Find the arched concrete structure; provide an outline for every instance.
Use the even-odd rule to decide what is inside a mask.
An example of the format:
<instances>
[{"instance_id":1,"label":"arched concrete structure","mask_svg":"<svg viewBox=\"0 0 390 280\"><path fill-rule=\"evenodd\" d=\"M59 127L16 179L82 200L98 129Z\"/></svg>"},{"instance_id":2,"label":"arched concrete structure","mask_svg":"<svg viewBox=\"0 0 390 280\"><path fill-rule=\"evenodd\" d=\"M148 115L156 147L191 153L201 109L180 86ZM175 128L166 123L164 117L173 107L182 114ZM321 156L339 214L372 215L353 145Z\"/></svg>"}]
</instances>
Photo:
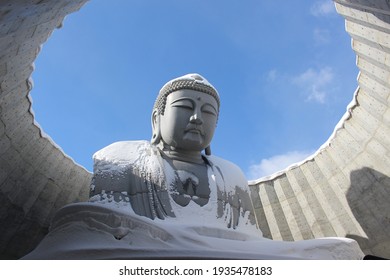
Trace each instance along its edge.
<instances>
[{"instance_id":1,"label":"arched concrete structure","mask_svg":"<svg viewBox=\"0 0 390 280\"><path fill-rule=\"evenodd\" d=\"M356 239L365 253L390 258L390 92L390 4L388 0L335 0L337 11L346 18L346 29L352 38L352 47L357 56L357 65L360 71L358 78L359 85L348 111L337 127L327 143L305 162L294 166L285 171L270 177L251 182L256 215L264 234L272 239L281 240L295 240L331 236L348 236Z\"/></svg>"},{"instance_id":2,"label":"arched concrete structure","mask_svg":"<svg viewBox=\"0 0 390 280\"><path fill-rule=\"evenodd\" d=\"M66 15L80 8L86 0L79 1L63 0L7 0L0 3L0 150L0 255L4 258L19 258L35 247L45 234L55 210L67 203L88 198L90 175L85 169L77 165L69 158L54 144L43 135L41 130L34 122L34 116L31 110L31 102L28 95L32 85L30 78L33 68L33 63L40 49L40 45L44 43L55 28L59 26Z\"/></svg>"},{"instance_id":3,"label":"arched concrete structure","mask_svg":"<svg viewBox=\"0 0 390 280\"><path fill-rule=\"evenodd\" d=\"M360 71L356 102L328 143L306 162L267 179L251 182L253 199L258 220L265 235L274 239L295 240L325 236L351 236L358 239L365 252L390 257L390 171L388 167L390 163L390 111L389 107L390 81L390 7L387 0L335 0L338 12L346 18L346 27L353 40L352 46L357 55L357 63ZM87 199L91 174L76 164L45 136L34 121L29 94L31 87L30 77L33 70L33 63L40 49L55 28L59 26L66 15L79 9L87 0L3 0L0 6L0 225L0 257L5 258L18 258L31 250L44 235L55 210L68 203Z\"/></svg>"}]
</instances>

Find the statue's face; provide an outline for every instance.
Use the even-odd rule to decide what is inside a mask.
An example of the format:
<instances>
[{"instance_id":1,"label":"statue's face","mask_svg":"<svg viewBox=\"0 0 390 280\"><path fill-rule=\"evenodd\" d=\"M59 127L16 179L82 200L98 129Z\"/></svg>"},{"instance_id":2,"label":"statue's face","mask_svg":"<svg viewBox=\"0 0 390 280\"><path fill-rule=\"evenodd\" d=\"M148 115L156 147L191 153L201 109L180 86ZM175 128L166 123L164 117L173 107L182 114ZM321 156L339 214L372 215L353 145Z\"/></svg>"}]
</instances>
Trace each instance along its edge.
<instances>
[{"instance_id":1,"label":"statue's face","mask_svg":"<svg viewBox=\"0 0 390 280\"><path fill-rule=\"evenodd\" d=\"M184 89L170 93L167 97L164 115L160 115L160 129L162 140L168 145L177 149L193 151L201 151L210 145L216 127L218 112L218 105L214 97L208 94L192 90Z\"/></svg>"}]
</instances>

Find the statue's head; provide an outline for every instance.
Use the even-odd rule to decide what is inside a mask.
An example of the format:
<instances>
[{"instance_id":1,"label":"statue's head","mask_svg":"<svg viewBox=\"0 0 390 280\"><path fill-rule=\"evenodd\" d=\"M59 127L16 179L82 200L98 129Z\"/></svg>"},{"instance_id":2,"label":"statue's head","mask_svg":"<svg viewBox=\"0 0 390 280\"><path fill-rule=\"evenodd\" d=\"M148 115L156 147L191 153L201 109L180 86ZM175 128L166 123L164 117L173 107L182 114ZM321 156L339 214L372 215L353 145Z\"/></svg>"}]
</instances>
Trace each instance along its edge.
<instances>
[{"instance_id":1,"label":"statue's head","mask_svg":"<svg viewBox=\"0 0 390 280\"><path fill-rule=\"evenodd\" d=\"M152 122L153 134L151 142L156 145L161 143L165 147L175 150L192 151L199 151L209 148L215 130L219 112L220 102L219 96L216 90L208 81L198 74L190 74L172 80L165 84L160 91L154 105L152 116Z\"/></svg>"}]
</instances>

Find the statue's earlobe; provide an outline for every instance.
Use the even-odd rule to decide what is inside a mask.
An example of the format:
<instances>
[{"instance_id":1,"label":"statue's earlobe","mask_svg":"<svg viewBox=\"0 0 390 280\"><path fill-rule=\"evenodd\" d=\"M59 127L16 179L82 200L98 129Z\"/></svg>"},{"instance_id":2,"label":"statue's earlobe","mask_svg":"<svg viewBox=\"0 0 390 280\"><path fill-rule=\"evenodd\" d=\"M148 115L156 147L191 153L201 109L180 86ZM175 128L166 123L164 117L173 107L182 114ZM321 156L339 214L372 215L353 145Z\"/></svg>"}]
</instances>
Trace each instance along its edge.
<instances>
[{"instance_id":1,"label":"statue's earlobe","mask_svg":"<svg viewBox=\"0 0 390 280\"><path fill-rule=\"evenodd\" d=\"M152 135L151 144L157 144L159 143L161 139L160 128L160 117L159 113L157 109L154 109L152 115L151 119L152 127Z\"/></svg>"}]
</instances>

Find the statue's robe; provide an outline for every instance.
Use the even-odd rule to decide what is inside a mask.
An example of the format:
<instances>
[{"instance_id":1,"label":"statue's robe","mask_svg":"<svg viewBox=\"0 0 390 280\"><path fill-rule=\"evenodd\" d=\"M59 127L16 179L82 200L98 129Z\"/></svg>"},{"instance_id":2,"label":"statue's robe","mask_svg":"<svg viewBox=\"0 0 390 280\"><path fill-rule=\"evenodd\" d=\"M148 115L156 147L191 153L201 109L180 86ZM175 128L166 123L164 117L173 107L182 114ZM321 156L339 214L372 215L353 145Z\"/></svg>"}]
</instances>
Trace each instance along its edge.
<instances>
[{"instance_id":1,"label":"statue's robe","mask_svg":"<svg viewBox=\"0 0 390 280\"><path fill-rule=\"evenodd\" d=\"M204 259L360 259L364 256L355 240L343 238L326 238L293 242L273 241L262 237L261 231L255 225L247 182L239 168L231 163L213 156L204 156L207 167L210 195L207 205L200 206L192 199L187 206L181 206L175 202L174 196L178 195L176 187L186 176L172 168L156 147L145 141L117 142L94 154L94 176L92 181L90 202L70 204L59 210L53 220L49 233L34 251L24 257L25 259ZM195 180L191 174L186 175Z\"/></svg>"},{"instance_id":2,"label":"statue's robe","mask_svg":"<svg viewBox=\"0 0 390 280\"><path fill-rule=\"evenodd\" d=\"M118 203L127 201L136 214L154 219L164 219L168 216L176 218L175 209L180 208L172 198L177 192L176 185L182 183L183 172L179 175L164 158L161 151L155 146L146 141L126 141L111 144L94 154L94 174L91 189L91 201L102 202L114 201ZM247 181L241 170L232 163L215 156L208 156L202 155L207 168L208 182L211 193L208 205L203 207L213 209L212 214L216 218L224 220L227 227L236 228L240 222L255 224ZM189 177L194 175L189 173Z\"/></svg>"}]
</instances>

